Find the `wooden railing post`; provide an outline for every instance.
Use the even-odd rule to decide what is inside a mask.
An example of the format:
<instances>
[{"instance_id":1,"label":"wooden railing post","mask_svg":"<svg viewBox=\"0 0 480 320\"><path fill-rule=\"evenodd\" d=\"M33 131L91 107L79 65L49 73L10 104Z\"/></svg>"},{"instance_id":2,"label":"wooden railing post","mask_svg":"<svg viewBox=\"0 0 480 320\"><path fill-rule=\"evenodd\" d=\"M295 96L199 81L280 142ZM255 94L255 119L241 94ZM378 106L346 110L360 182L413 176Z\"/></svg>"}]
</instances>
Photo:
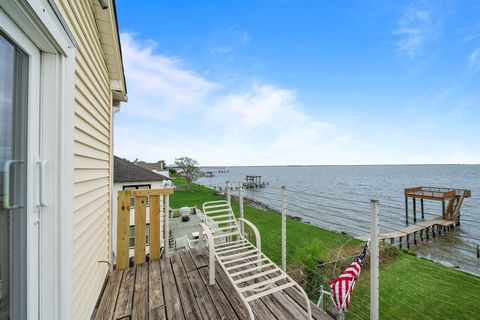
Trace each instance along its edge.
<instances>
[{"instance_id":1,"label":"wooden railing post","mask_svg":"<svg viewBox=\"0 0 480 320\"><path fill-rule=\"evenodd\" d=\"M161 237L160 222L160 195L151 195L149 199L150 208L149 213L149 217L150 227L149 234L150 238L149 245L149 252L151 260L158 260L160 257L160 241Z\"/></svg>"},{"instance_id":2,"label":"wooden railing post","mask_svg":"<svg viewBox=\"0 0 480 320\"><path fill-rule=\"evenodd\" d=\"M119 269L124 269L129 267L129 239L130 217L130 191L119 191L117 201L117 245L116 268Z\"/></svg>"},{"instance_id":3,"label":"wooden railing post","mask_svg":"<svg viewBox=\"0 0 480 320\"><path fill-rule=\"evenodd\" d=\"M135 264L143 264L146 260L146 252L145 248L146 242L146 196L141 196L135 195L135 227L134 225L135 235L134 258Z\"/></svg>"}]
</instances>

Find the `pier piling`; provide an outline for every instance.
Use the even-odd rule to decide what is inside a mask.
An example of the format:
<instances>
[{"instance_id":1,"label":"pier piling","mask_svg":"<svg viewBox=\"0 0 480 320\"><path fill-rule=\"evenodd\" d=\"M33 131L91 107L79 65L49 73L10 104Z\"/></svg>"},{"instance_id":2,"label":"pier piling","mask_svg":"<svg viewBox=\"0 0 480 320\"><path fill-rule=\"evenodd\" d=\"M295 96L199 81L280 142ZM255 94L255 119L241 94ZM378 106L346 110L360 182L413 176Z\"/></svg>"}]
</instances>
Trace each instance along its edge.
<instances>
[{"instance_id":1,"label":"pier piling","mask_svg":"<svg viewBox=\"0 0 480 320\"><path fill-rule=\"evenodd\" d=\"M408 197L405 197L405 222L408 226Z\"/></svg>"},{"instance_id":2,"label":"pier piling","mask_svg":"<svg viewBox=\"0 0 480 320\"><path fill-rule=\"evenodd\" d=\"M424 220L424 200L422 197L421 202L421 208L422 220Z\"/></svg>"},{"instance_id":3,"label":"pier piling","mask_svg":"<svg viewBox=\"0 0 480 320\"><path fill-rule=\"evenodd\" d=\"M417 221L416 216L417 211L416 213L416 199L417 198L413 197L413 207L414 223L418 222Z\"/></svg>"}]
</instances>

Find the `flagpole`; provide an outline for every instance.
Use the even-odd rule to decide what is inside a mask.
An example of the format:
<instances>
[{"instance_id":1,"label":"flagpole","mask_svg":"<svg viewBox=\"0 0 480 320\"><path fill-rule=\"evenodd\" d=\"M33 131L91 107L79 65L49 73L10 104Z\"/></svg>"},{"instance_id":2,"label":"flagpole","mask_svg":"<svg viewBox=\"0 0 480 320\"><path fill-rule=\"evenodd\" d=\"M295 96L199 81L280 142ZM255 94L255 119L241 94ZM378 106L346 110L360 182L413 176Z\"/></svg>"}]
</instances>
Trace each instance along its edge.
<instances>
[{"instance_id":1,"label":"flagpole","mask_svg":"<svg viewBox=\"0 0 480 320\"><path fill-rule=\"evenodd\" d=\"M370 270L371 274L370 279L370 320L379 320L379 222L378 218L379 204L378 200L371 200L371 228L370 251Z\"/></svg>"}]
</instances>

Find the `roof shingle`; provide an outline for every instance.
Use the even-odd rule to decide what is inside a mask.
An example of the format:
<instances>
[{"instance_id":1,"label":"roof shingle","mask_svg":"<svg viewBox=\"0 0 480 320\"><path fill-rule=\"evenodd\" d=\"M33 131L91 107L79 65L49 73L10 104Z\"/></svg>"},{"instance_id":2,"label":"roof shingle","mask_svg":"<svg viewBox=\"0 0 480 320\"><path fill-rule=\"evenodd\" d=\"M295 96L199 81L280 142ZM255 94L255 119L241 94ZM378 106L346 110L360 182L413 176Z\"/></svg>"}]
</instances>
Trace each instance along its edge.
<instances>
[{"instance_id":1,"label":"roof shingle","mask_svg":"<svg viewBox=\"0 0 480 320\"><path fill-rule=\"evenodd\" d=\"M163 175L155 173L152 171L148 170L136 165L128 160L124 159L114 156L114 182L131 182L154 181L159 181L170 180L169 178Z\"/></svg>"}]
</instances>

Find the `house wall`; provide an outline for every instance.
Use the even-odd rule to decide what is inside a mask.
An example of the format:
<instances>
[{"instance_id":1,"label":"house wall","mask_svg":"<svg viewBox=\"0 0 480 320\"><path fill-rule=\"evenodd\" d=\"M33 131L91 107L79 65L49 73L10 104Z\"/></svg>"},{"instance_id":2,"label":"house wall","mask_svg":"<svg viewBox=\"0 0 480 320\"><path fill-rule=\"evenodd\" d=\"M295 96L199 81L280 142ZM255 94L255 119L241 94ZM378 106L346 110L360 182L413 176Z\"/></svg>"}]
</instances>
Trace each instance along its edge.
<instances>
[{"instance_id":1,"label":"house wall","mask_svg":"<svg viewBox=\"0 0 480 320\"><path fill-rule=\"evenodd\" d=\"M75 61L74 118L74 166L73 265L73 310L75 319L87 319L91 316L109 268L108 264L97 262L103 260L110 261L110 224L111 204L112 130L112 94L110 88L110 81L96 25L92 1L57 0L57 4L64 13L64 17L78 44Z\"/></svg>"},{"instance_id":2,"label":"house wall","mask_svg":"<svg viewBox=\"0 0 480 320\"><path fill-rule=\"evenodd\" d=\"M147 182L136 182L114 183L112 191L113 197L112 210L113 208L112 217L112 244L114 255L116 257L117 247L117 211L118 205L116 199L117 199L118 191L122 191L124 186L147 185L151 185L151 189L155 189L164 188L164 181L149 181ZM135 221L134 208L130 209L130 225L133 226ZM146 212L146 222L149 223L149 207L147 207ZM160 225L164 226L163 220L165 215L161 214L160 219ZM160 205L160 212L163 212L163 201L161 196ZM132 257L134 256L134 250L129 250L129 256ZM162 229L161 238L161 246L163 246L163 231ZM149 245L146 248L146 253L149 253Z\"/></svg>"}]
</instances>

